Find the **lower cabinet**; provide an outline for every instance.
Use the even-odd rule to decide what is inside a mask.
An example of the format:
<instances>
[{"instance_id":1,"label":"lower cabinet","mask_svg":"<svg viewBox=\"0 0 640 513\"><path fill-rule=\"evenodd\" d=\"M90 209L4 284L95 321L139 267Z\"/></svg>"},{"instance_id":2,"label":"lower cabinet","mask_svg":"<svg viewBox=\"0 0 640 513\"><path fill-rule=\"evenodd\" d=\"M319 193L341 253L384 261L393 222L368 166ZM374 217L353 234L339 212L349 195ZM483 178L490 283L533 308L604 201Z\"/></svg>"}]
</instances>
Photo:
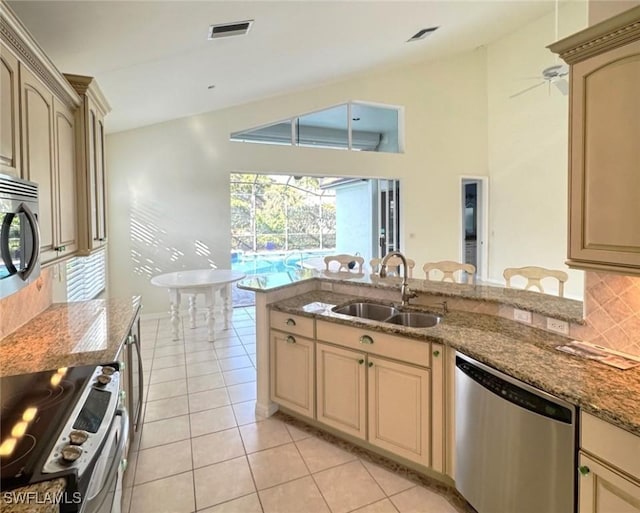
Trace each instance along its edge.
<instances>
[{"instance_id":1,"label":"lower cabinet","mask_svg":"<svg viewBox=\"0 0 640 513\"><path fill-rule=\"evenodd\" d=\"M374 445L426 466L430 466L430 431L429 427L430 411L430 375L428 370L369 356L367 365L368 375L368 424L369 428L368 441Z\"/></svg>"},{"instance_id":2,"label":"lower cabinet","mask_svg":"<svg viewBox=\"0 0 640 513\"><path fill-rule=\"evenodd\" d=\"M444 348L440 345L403 337L320 321L305 323L310 319L284 315L272 310L270 338L270 396L272 401L288 409L412 462L444 473L445 452L444 435Z\"/></svg>"},{"instance_id":3,"label":"lower cabinet","mask_svg":"<svg viewBox=\"0 0 640 513\"><path fill-rule=\"evenodd\" d=\"M348 350L317 342L317 420L327 425L359 438L366 439L366 354Z\"/></svg>"},{"instance_id":4,"label":"lower cabinet","mask_svg":"<svg viewBox=\"0 0 640 513\"><path fill-rule=\"evenodd\" d=\"M301 337L272 330L270 340L270 378L271 400L303 415L314 418L314 373L315 369L314 346L314 341Z\"/></svg>"},{"instance_id":5,"label":"lower cabinet","mask_svg":"<svg viewBox=\"0 0 640 513\"><path fill-rule=\"evenodd\" d=\"M579 513L640 513L640 482L632 480L623 474L603 464L583 453L580 453L579 462L581 476L579 480Z\"/></svg>"}]
</instances>

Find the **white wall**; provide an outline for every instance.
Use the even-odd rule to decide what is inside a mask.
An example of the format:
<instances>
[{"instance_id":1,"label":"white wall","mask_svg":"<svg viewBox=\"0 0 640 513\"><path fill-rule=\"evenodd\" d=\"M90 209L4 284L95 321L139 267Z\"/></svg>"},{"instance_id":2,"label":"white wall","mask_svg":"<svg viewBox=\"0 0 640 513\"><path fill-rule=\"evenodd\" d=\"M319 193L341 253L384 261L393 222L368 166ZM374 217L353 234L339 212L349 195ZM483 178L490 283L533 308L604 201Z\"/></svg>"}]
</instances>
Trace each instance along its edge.
<instances>
[{"instance_id":1,"label":"white wall","mask_svg":"<svg viewBox=\"0 0 640 513\"><path fill-rule=\"evenodd\" d=\"M509 96L543 80L525 78L540 75L543 69L558 62L553 54L544 47L555 40L555 17L552 13L489 45L487 49L488 131L488 165L490 178L489 279L504 283L502 273L505 267L536 265L568 271L570 276L566 286L566 295L582 298L584 285L582 271L569 271L565 264L567 240L568 97L563 95L552 85L550 89L544 85L513 98ZM561 5L559 16L559 38L563 37L586 27L586 5L581 1Z\"/></svg>"},{"instance_id":2,"label":"white wall","mask_svg":"<svg viewBox=\"0 0 640 513\"><path fill-rule=\"evenodd\" d=\"M335 187L336 197L336 253L354 254L358 252L364 259L367 269L372 256L372 251L374 236L374 231L376 227L375 221L372 186L371 181L358 181L358 182L342 185Z\"/></svg>"},{"instance_id":3,"label":"white wall","mask_svg":"<svg viewBox=\"0 0 640 513\"><path fill-rule=\"evenodd\" d=\"M207 267L210 260L223 267L229 265L229 172L283 173L301 175L332 175L401 178L406 252L419 262L437 258L455 258L457 251L458 204L451 198L457 198L458 174L486 172L486 85L484 49L438 62L426 63L356 78L344 82L211 113L178 120L108 136L107 154L109 197L111 293L115 295L142 294L146 313L165 311L168 307L167 292L155 289L148 283L151 275L184 268ZM360 100L405 106L406 134L405 154L396 154L284 147L228 142L229 133L349 100ZM196 240L210 249L210 257L198 254Z\"/></svg>"}]
</instances>

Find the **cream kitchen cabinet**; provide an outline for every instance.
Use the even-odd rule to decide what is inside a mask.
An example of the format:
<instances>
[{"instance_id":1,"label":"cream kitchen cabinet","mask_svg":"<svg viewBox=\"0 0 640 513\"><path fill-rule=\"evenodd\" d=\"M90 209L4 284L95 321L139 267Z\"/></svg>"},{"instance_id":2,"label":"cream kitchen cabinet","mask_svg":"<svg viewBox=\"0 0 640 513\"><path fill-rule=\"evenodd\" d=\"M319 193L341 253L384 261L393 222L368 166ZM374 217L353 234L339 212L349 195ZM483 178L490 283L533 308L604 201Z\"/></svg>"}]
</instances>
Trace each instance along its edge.
<instances>
[{"instance_id":1,"label":"cream kitchen cabinet","mask_svg":"<svg viewBox=\"0 0 640 513\"><path fill-rule=\"evenodd\" d=\"M0 41L0 95L1 99L0 106L0 172L17 176L21 176L20 155L20 122L19 89L20 91L18 60L15 55Z\"/></svg>"},{"instance_id":2,"label":"cream kitchen cabinet","mask_svg":"<svg viewBox=\"0 0 640 513\"><path fill-rule=\"evenodd\" d=\"M42 264L73 254L77 248L75 177L74 119L72 110L60 102L46 86L32 73L25 67L20 65L20 76L23 161L22 162L22 176L37 183L39 187L39 212L41 260Z\"/></svg>"},{"instance_id":3,"label":"cream kitchen cabinet","mask_svg":"<svg viewBox=\"0 0 640 513\"><path fill-rule=\"evenodd\" d=\"M272 330L270 337L270 384L271 400L293 411L314 419L315 391L314 383L315 365L315 358L314 341L293 334Z\"/></svg>"},{"instance_id":4,"label":"cream kitchen cabinet","mask_svg":"<svg viewBox=\"0 0 640 513\"><path fill-rule=\"evenodd\" d=\"M317 320L316 324L317 348L317 420L367 441L371 444L406 459L440 472L444 472L444 412L442 346L399 336ZM432 356L435 363L434 370L439 383L433 379L431 367Z\"/></svg>"},{"instance_id":5,"label":"cream kitchen cabinet","mask_svg":"<svg viewBox=\"0 0 640 513\"><path fill-rule=\"evenodd\" d=\"M640 274L640 226L637 221L637 207L640 201L640 102L640 8L636 7L551 45L551 50L559 54L570 66L569 209L568 265L575 268L608 270Z\"/></svg>"},{"instance_id":6,"label":"cream kitchen cabinet","mask_svg":"<svg viewBox=\"0 0 640 513\"><path fill-rule=\"evenodd\" d=\"M425 466L430 466L430 375L428 370L369 355L367 363L368 379L368 441L374 445Z\"/></svg>"},{"instance_id":7,"label":"cream kitchen cabinet","mask_svg":"<svg viewBox=\"0 0 640 513\"><path fill-rule=\"evenodd\" d=\"M76 122L78 126L76 141L76 148L79 217L78 215L79 233L79 253L86 255L104 246L107 241L107 214L105 154L105 138L104 119L110 108L94 78L83 76L66 74L66 78L82 99L82 105L76 112Z\"/></svg>"},{"instance_id":8,"label":"cream kitchen cabinet","mask_svg":"<svg viewBox=\"0 0 640 513\"><path fill-rule=\"evenodd\" d=\"M579 492L579 513L640 513L640 441L640 437L634 435L593 416L583 412L581 416L581 450L579 456L579 478L578 482Z\"/></svg>"},{"instance_id":9,"label":"cream kitchen cabinet","mask_svg":"<svg viewBox=\"0 0 640 513\"><path fill-rule=\"evenodd\" d=\"M367 435L366 422L366 353L349 350L318 342L316 346L317 354L317 420L325 424L355 437L365 440Z\"/></svg>"}]
</instances>

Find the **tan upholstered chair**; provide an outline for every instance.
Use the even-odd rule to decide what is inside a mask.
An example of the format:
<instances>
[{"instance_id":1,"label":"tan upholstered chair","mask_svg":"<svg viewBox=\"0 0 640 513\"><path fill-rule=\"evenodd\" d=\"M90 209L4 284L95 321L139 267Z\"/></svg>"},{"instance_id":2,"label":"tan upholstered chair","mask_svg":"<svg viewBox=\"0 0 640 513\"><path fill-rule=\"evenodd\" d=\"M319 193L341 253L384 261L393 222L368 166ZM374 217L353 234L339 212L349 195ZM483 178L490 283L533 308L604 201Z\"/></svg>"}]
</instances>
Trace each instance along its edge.
<instances>
[{"instance_id":1,"label":"tan upholstered chair","mask_svg":"<svg viewBox=\"0 0 640 513\"><path fill-rule=\"evenodd\" d=\"M540 292L545 293L541 280L548 278L553 278L558 280L558 296L564 297L564 284L568 279L568 274L564 271L548 269L534 266L518 268L506 268L503 273L506 283L506 288L511 288L511 279L517 276L524 277L527 281L524 289L526 290L536 287Z\"/></svg>"},{"instance_id":2,"label":"tan upholstered chair","mask_svg":"<svg viewBox=\"0 0 640 513\"><path fill-rule=\"evenodd\" d=\"M387 262L387 275L396 276L400 276L400 267L402 262L400 258L396 256L391 256ZM370 261L371 270L372 274L379 274L380 270L381 258L375 258ZM413 275L413 270L415 266L415 260L407 258L407 277L412 279Z\"/></svg>"},{"instance_id":3,"label":"tan upholstered chair","mask_svg":"<svg viewBox=\"0 0 640 513\"><path fill-rule=\"evenodd\" d=\"M325 269L326 271L341 272L353 272L362 274L362 272L364 261L363 257L356 255L341 254L337 255L329 255L324 257ZM330 265L333 263L337 263L337 265ZM355 263L350 267L351 262Z\"/></svg>"},{"instance_id":4,"label":"tan upholstered chair","mask_svg":"<svg viewBox=\"0 0 640 513\"><path fill-rule=\"evenodd\" d=\"M458 271L461 277L460 283L464 283L473 284L476 271L475 265L467 264L451 261L440 261L438 262L434 262L426 263L423 267L427 280L432 279L430 276L431 271L439 271L442 273L442 277L441 281L448 281L457 282L455 275Z\"/></svg>"}]
</instances>

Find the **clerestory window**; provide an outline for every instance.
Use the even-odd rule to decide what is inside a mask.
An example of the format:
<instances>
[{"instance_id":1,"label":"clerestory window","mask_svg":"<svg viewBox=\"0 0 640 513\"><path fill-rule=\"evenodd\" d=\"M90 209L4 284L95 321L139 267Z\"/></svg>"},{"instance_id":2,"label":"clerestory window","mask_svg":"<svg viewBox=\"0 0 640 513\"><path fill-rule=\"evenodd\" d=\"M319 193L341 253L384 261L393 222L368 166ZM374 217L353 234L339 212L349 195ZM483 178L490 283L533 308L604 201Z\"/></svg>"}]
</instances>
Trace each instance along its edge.
<instances>
[{"instance_id":1,"label":"clerestory window","mask_svg":"<svg viewBox=\"0 0 640 513\"><path fill-rule=\"evenodd\" d=\"M402 111L400 107L359 102L351 102L250 129L232 133L230 137L231 141L307 147L315 147L346 150L402 153Z\"/></svg>"}]
</instances>

